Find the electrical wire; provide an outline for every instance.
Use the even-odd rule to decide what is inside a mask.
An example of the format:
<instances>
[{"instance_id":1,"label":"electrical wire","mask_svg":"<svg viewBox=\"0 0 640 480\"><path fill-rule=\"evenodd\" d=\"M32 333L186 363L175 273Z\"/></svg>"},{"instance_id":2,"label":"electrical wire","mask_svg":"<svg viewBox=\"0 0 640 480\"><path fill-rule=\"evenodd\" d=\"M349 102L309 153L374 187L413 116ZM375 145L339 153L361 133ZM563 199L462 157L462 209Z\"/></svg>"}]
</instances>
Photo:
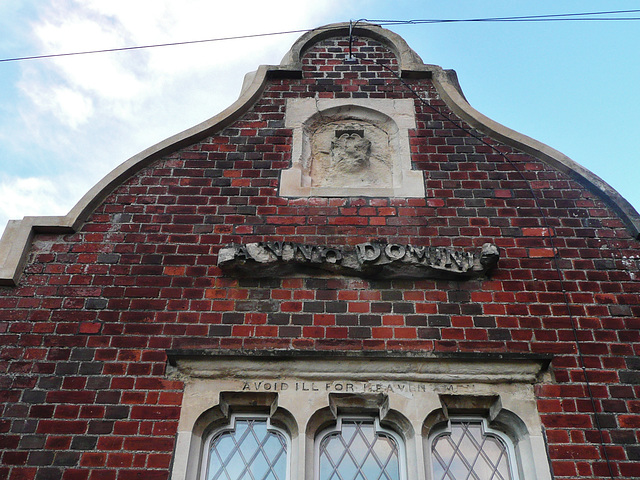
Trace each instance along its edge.
<instances>
[{"instance_id":1,"label":"electrical wire","mask_svg":"<svg viewBox=\"0 0 640 480\"><path fill-rule=\"evenodd\" d=\"M467 128L460 122L452 118L423 99L421 95L415 90L394 70L384 63L374 60L362 58L354 55L358 60L371 62L384 68L393 74L403 86L409 90L419 101L423 105L470 136L478 140L506 160L509 164L519 175L525 183L543 220L543 226L549 234L548 239L553 253L554 265L563 296L563 302L566 307L572 330L581 369L583 373L586 388L591 404L595 426L599 433L599 441L601 450L608 468L610 478L614 480L615 476L609 455L605 444L603 430L599 418L594 395L588 375L575 318L571 309L571 305L565 285L564 277L559 262L558 251L554 243L555 230L550 227L547 216L539 201L538 197L529 181L511 159L494 145L488 142L481 136L476 134L471 130Z\"/></svg>"},{"instance_id":2,"label":"electrical wire","mask_svg":"<svg viewBox=\"0 0 640 480\"><path fill-rule=\"evenodd\" d=\"M495 22L531 22L564 21L638 21L640 17L602 17L606 15L640 13L640 9L624 10L593 12L523 16L459 19L425 19L403 20L380 20L360 19L353 23L354 28L360 22L374 23L382 26L405 25L460 23ZM163 47L177 46L264 37L298 33L304 33L314 30L320 30L333 27L328 26L311 29L299 29L286 31L252 34L206 39L135 46L121 47L72 52L26 56L0 59L0 63L30 60L55 58L104 53L139 50Z\"/></svg>"},{"instance_id":3,"label":"electrical wire","mask_svg":"<svg viewBox=\"0 0 640 480\"><path fill-rule=\"evenodd\" d=\"M223 41L262 37L298 33L305 33L314 29L301 29L295 30L257 34L252 34L236 36L197 40L145 45L93 50L53 54L49 54L1 59L0 63L5 62L40 59L93 54L102 53L136 50L163 47L196 44Z\"/></svg>"},{"instance_id":4,"label":"electrical wire","mask_svg":"<svg viewBox=\"0 0 640 480\"><path fill-rule=\"evenodd\" d=\"M597 21L639 20L640 17L599 17L603 15L608 15L634 13L640 13L640 9L634 9L630 10L623 10L592 12L557 14L536 15L522 16L496 17L465 19L442 19L388 20L360 19L364 21L372 23L383 23L387 25L396 24L452 23L463 22L500 22L523 21ZM592 15L596 18L587 18Z\"/></svg>"}]
</instances>

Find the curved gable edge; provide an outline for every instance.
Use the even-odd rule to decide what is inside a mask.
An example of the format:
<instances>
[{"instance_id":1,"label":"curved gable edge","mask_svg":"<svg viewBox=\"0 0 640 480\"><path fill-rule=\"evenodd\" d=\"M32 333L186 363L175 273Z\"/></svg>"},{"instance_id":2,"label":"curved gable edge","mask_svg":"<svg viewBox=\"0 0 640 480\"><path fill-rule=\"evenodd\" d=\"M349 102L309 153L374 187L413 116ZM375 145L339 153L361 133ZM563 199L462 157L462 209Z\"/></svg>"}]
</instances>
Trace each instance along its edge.
<instances>
[{"instance_id":1,"label":"curved gable edge","mask_svg":"<svg viewBox=\"0 0 640 480\"><path fill-rule=\"evenodd\" d=\"M491 119L474 109L466 100L459 86L455 72L444 70L438 67L433 73L433 81L440 95L450 108L460 117L474 128L497 140L501 141L526 153L565 173L597 195L618 214L634 238L640 239L640 216L633 206L612 187L605 181L589 170L553 148L543 143L511 129Z\"/></svg>"},{"instance_id":2,"label":"curved gable edge","mask_svg":"<svg viewBox=\"0 0 640 480\"><path fill-rule=\"evenodd\" d=\"M281 76L295 77L300 75L300 71L286 66L261 65L249 78L251 84L243 88L239 97L232 105L213 117L197 125L166 139L128 159L109 173L84 195L66 216L27 216L20 220L10 220L0 240L0 286L16 286L24 267L34 234L39 233L75 233L102 201L118 187L142 169L163 156L203 139L228 126L249 109L262 93L269 78Z\"/></svg>"},{"instance_id":3,"label":"curved gable edge","mask_svg":"<svg viewBox=\"0 0 640 480\"><path fill-rule=\"evenodd\" d=\"M312 43L334 35L348 34L349 24L342 23L319 28L309 32L298 39L279 66L263 65L247 77L239 98L229 107L215 116L195 126L168 138L130 158L110 172L82 197L66 216L28 216L20 220L10 220L0 240L0 286L16 286L23 269L35 233L75 233L98 205L114 190L139 171L161 157L209 136L229 125L249 109L262 93L269 78L278 77L299 77L301 73L301 55ZM444 70L438 66L425 64L400 36L379 26L359 24L354 30L356 35L369 36L390 46L398 55L402 76L408 78L431 77L440 95L451 109L473 127L505 143L521 150L571 176L597 195L618 214L635 238L640 238L640 216L633 206L612 187L590 171L556 150L527 136L510 129L488 118L470 106L463 95L454 72Z\"/></svg>"}]
</instances>

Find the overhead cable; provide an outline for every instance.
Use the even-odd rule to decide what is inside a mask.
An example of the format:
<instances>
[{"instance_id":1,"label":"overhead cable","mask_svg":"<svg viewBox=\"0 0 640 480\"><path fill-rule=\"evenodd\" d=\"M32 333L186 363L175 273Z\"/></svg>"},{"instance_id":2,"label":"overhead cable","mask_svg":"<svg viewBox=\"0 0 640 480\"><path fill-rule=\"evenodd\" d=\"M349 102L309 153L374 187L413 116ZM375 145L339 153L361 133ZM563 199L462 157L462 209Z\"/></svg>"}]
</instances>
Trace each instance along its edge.
<instances>
[{"instance_id":1,"label":"overhead cable","mask_svg":"<svg viewBox=\"0 0 640 480\"><path fill-rule=\"evenodd\" d=\"M429 19L395 20L360 19L354 22L354 26L361 22L374 23L381 26L431 24L460 23L489 22L538 22L561 21L638 21L640 17L609 17L604 15L614 15L634 13L640 13L640 8L631 10L624 10L593 12L522 16L455 19ZM29 60L44 59L114 52L138 50L163 47L187 45L253 38L299 33L303 33L314 30L318 30L329 27L322 27L313 29L304 29L243 35L206 39L145 45L101 49L62 53L26 56L0 59L0 63Z\"/></svg>"}]
</instances>

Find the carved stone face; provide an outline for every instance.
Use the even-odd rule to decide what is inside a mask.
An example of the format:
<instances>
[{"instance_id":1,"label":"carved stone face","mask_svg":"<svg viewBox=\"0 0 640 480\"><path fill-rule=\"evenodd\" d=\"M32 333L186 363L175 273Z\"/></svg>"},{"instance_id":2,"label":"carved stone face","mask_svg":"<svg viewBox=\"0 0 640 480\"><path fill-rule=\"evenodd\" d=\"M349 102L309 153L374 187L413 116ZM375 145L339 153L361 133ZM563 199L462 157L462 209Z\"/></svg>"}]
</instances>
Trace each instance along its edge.
<instances>
[{"instance_id":1,"label":"carved stone face","mask_svg":"<svg viewBox=\"0 0 640 480\"><path fill-rule=\"evenodd\" d=\"M358 132L347 132L339 134L339 137L331 142L332 167L334 171L348 173L354 173L368 168L371 149L371 142L365 138Z\"/></svg>"}]
</instances>

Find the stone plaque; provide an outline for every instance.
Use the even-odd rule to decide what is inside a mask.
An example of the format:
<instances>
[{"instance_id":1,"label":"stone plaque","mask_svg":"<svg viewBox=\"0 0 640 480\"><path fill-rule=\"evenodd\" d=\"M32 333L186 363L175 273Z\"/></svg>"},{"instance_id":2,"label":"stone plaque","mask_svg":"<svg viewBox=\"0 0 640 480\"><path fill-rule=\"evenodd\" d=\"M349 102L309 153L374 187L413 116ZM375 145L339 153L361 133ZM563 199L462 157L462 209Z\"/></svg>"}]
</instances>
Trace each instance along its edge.
<instances>
[{"instance_id":1,"label":"stone plaque","mask_svg":"<svg viewBox=\"0 0 640 480\"><path fill-rule=\"evenodd\" d=\"M379 197L425 197L423 172L412 169L409 142L409 130L415 128L414 101L409 99L322 99L305 98L287 100L285 125L293 131L292 167L282 172L279 191L281 196L294 197L335 197L356 196Z\"/></svg>"}]
</instances>

